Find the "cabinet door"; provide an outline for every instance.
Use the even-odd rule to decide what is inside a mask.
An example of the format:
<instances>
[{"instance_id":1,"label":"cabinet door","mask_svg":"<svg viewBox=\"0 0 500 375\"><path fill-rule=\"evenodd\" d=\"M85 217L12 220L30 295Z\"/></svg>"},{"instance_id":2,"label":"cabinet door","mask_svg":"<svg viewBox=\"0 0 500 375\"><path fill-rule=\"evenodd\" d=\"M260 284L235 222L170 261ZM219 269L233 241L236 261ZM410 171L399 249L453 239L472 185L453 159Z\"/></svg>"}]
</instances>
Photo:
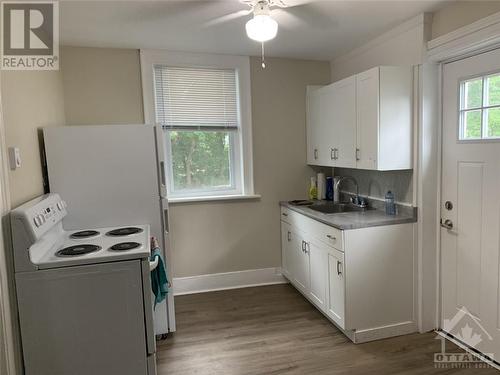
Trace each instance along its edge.
<instances>
[{"instance_id":1,"label":"cabinet door","mask_svg":"<svg viewBox=\"0 0 500 375\"><path fill-rule=\"evenodd\" d=\"M312 86L307 88L307 106L306 110L307 114L306 124L307 134L307 163L313 165L320 165L320 145L321 135L320 137L321 127L321 92L319 88Z\"/></svg>"},{"instance_id":2,"label":"cabinet door","mask_svg":"<svg viewBox=\"0 0 500 375\"><path fill-rule=\"evenodd\" d=\"M281 238L282 260L282 272L287 278L291 278L291 265L293 258L293 254L289 254L293 248L292 247L292 230L290 224L285 222L281 221Z\"/></svg>"},{"instance_id":3,"label":"cabinet door","mask_svg":"<svg viewBox=\"0 0 500 375\"><path fill-rule=\"evenodd\" d=\"M309 270L310 278L309 298L323 311L326 312L326 302L328 271L328 251L323 247L317 245L313 242L309 242L308 245L309 258L310 272Z\"/></svg>"},{"instance_id":4,"label":"cabinet door","mask_svg":"<svg viewBox=\"0 0 500 375\"><path fill-rule=\"evenodd\" d=\"M340 327L345 328L345 290L344 267L344 254L337 250L331 248L328 252L328 258L327 262L328 266L328 275L327 312L328 316L336 322Z\"/></svg>"},{"instance_id":5,"label":"cabinet door","mask_svg":"<svg viewBox=\"0 0 500 375\"><path fill-rule=\"evenodd\" d=\"M379 107L379 68L375 68L356 75L356 96L357 118L357 160L356 167L362 169L377 169L378 143Z\"/></svg>"},{"instance_id":6,"label":"cabinet door","mask_svg":"<svg viewBox=\"0 0 500 375\"><path fill-rule=\"evenodd\" d=\"M333 162L332 166L347 167L356 167L356 78L353 76L333 84L331 99L328 106L326 117L329 123L327 139L330 141L330 155Z\"/></svg>"},{"instance_id":7,"label":"cabinet door","mask_svg":"<svg viewBox=\"0 0 500 375\"><path fill-rule=\"evenodd\" d=\"M301 232L294 231L292 234L292 243L295 250L293 257L293 279L297 288L301 290L305 294L307 294L309 290L309 261L308 244Z\"/></svg>"}]
</instances>

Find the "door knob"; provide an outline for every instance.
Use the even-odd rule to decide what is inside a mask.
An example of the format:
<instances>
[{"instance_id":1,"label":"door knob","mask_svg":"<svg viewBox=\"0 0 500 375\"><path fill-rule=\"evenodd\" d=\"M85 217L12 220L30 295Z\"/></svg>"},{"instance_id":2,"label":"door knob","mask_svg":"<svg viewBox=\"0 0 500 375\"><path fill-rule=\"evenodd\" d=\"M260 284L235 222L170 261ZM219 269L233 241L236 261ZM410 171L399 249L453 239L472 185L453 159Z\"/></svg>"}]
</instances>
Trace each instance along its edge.
<instances>
[{"instance_id":1,"label":"door knob","mask_svg":"<svg viewBox=\"0 0 500 375\"><path fill-rule=\"evenodd\" d=\"M441 220L441 224L440 222L441 227L442 227L448 230L452 230L453 228L453 222L449 219L444 220L444 223L442 219Z\"/></svg>"}]
</instances>

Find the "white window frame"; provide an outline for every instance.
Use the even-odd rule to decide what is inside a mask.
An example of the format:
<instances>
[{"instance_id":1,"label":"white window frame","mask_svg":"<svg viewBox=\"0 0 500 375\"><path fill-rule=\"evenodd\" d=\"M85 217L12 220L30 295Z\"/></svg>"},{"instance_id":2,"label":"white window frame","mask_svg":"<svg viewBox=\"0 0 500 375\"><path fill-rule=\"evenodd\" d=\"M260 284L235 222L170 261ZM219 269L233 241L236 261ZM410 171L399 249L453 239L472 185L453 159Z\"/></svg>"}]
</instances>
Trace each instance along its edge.
<instances>
[{"instance_id":1,"label":"white window frame","mask_svg":"<svg viewBox=\"0 0 500 375\"><path fill-rule=\"evenodd\" d=\"M214 190L177 193L168 200L173 203L181 202L260 198L254 193L253 172L251 99L250 66L250 57L240 56L175 52L163 50L141 50L140 54L143 94L145 124L156 124L154 85L154 65L160 65L197 68L195 67L230 69L236 69L239 99L240 130L235 133L234 148L232 157L236 165L234 169L236 188L232 190L218 191ZM171 178L170 144L167 139L165 143L167 159L166 164L170 164L165 172ZM167 189L170 196L171 185L167 182Z\"/></svg>"},{"instance_id":2,"label":"white window frame","mask_svg":"<svg viewBox=\"0 0 500 375\"><path fill-rule=\"evenodd\" d=\"M491 142L491 141L496 142L500 141L500 137L488 137L488 109L500 109L500 104L492 105L487 105L488 97L488 87L487 83L489 78L494 76L498 76L500 72L495 72L479 76L470 77L459 81L459 90L458 94L459 98L458 113L459 122L458 137L458 141L466 143ZM476 107L465 108L465 104L467 100L466 96L465 87L466 83L478 80L482 80L482 96L481 105ZM480 111L481 125L481 137L477 138L465 138L465 118L466 114L474 111Z\"/></svg>"}]
</instances>

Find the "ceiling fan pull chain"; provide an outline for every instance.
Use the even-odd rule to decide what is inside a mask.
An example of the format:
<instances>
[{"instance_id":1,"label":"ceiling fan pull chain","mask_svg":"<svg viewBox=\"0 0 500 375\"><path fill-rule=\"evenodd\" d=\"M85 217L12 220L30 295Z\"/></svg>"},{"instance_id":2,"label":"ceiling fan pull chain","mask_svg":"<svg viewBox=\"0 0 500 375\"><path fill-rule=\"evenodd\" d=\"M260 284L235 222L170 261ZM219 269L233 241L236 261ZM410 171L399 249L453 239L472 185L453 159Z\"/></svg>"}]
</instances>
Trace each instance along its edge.
<instances>
[{"instance_id":1,"label":"ceiling fan pull chain","mask_svg":"<svg viewBox=\"0 0 500 375\"><path fill-rule=\"evenodd\" d=\"M262 64L261 65L264 70L266 67L264 53L264 42L262 42L261 45L262 62Z\"/></svg>"}]
</instances>

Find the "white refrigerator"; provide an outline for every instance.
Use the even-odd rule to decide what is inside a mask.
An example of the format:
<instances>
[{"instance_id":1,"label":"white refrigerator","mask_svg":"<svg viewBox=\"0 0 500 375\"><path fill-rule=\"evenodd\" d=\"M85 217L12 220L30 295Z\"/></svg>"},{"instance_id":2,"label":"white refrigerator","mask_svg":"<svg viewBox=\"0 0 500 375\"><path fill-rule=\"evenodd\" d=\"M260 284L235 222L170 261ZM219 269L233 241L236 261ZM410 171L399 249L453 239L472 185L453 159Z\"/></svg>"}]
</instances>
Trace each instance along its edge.
<instances>
[{"instance_id":1,"label":"white refrigerator","mask_svg":"<svg viewBox=\"0 0 500 375\"><path fill-rule=\"evenodd\" d=\"M59 193L69 206L69 214L64 221L65 229L73 229L150 224L151 235L157 237L163 250L169 280L171 283L173 274L169 238L169 228L165 165L165 152L163 131L159 126L142 125L95 125L51 127L43 130L45 157L50 192ZM160 335L175 331L175 313L173 293L171 289L166 300L155 307L155 334Z\"/></svg>"}]
</instances>

